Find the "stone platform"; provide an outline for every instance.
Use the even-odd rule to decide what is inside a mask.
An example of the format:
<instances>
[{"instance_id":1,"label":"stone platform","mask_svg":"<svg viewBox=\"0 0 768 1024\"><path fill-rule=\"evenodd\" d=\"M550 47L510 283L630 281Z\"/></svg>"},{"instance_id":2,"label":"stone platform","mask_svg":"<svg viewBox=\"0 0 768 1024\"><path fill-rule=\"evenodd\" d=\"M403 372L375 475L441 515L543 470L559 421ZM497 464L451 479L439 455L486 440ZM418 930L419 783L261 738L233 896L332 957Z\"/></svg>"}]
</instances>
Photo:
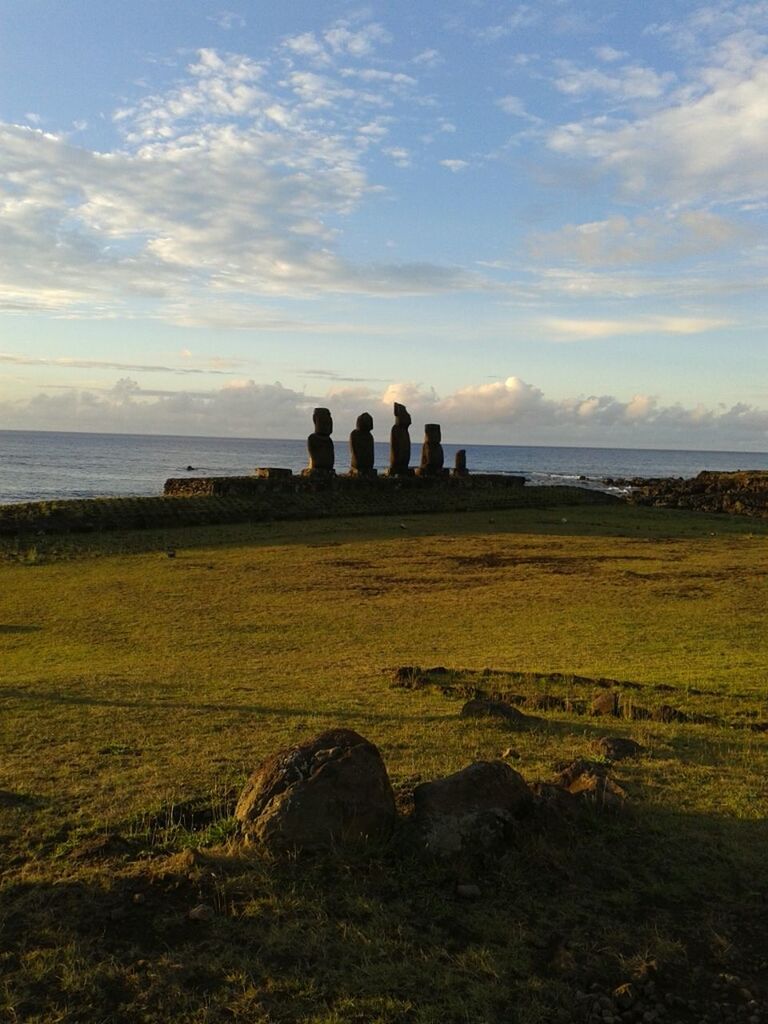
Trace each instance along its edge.
<instances>
[{"instance_id":1,"label":"stone platform","mask_svg":"<svg viewBox=\"0 0 768 1024\"><path fill-rule=\"evenodd\" d=\"M256 469L251 476L170 478L165 482L164 491L165 496L197 497L202 496L246 496L305 495L317 493L364 497L383 496L397 492L431 493L437 495L444 493L454 495L463 491L478 491L519 489L525 485L526 477L517 475L497 474L454 475L447 473L437 476L406 475L394 476L383 475L372 477L342 474L322 474L310 475L294 474L288 469L266 467Z\"/></svg>"}]
</instances>

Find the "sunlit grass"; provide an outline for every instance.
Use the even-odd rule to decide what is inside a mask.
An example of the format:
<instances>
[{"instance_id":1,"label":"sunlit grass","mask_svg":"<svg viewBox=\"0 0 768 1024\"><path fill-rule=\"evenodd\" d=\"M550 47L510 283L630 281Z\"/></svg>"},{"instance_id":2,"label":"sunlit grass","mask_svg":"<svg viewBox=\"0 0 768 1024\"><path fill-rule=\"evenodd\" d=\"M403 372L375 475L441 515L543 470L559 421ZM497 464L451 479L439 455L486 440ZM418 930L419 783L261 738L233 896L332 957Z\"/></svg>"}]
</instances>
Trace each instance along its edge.
<instances>
[{"instance_id":1,"label":"sunlit grass","mask_svg":"<svg viewBox=\"0 0 768 1024\"><path fill-rule=\"evenodd\" d=\"M0 1006L10 1020L289 1021L550 1022L591 978L618 984L648 957L676 966L715 953L710 933L726 933L738 908L765 886L766 737L735 725L740 710L767 719L768 526L758 522L617 506L187 528L174 531L43 539L32 558L20 558L9 540L0 551L1 828L3 843L1 936L9 984ZM616 721L609 728L643 743L645 755L616 769L631 796L630 810L616 820L587 815L577 823L526 827L502 862L471 867L485 894L477 904L456 903L451 871L414 860L406 845L330 859L277 862L232 848L231 797L263 756L337 724L354 728L379 745L394 782L437 776L513 746L520 755L514 766L529 780L551 777L554 762L586 754L607 725L589 717L547 712L541 728L512 735L497 723L459 720L459 703L433 690L392 689L392 669L401 665L581 675L672 686L664 701L718 715L723 725ZM215 920L192 927L187 911L200 900L215 905ZM214 851L209 866L173 860L195 845ZM94 839L115 833L127 849L90 855Z\"/></svg>"}]
</instances>

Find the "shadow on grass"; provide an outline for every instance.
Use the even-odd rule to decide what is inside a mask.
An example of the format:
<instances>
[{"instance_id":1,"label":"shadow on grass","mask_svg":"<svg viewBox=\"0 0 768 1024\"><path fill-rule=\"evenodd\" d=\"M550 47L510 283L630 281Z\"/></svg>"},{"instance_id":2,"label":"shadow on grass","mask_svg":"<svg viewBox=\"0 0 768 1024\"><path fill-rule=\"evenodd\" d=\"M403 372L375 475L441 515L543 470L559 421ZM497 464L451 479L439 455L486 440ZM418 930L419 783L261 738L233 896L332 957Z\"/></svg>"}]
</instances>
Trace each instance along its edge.
<instances>
[{"instance_id":1,"label":"shadow on grass","mask_svg":"<svg viewBox=\"0 0 768 1024\"><path fill-rule=\"evenodd\" d=\"M768 843L768 822L689 814L639 807L614 816L584 810L577 818L535 816L522 822L508 849L497 858L446 867L415 857L402 835L385 848L279 860L233 849L147 861L109 858L78 879L76 860L66 864L66 878L9 882L0 894L8 999L18 1019L59 1019L69 1005L84 1008L77 1020L217 1020L354 1024L372 1019L387 1024L482 1021L498 1024L585 1020L590 1008L574 998L595 983L603 993L654 979L659 1000L667 993L701 1002L701 1016L715 998L719 972L733 972L762 1008L768 996L763 961L768 944L765 897L768 868L760 853ZM482 890L476 902L457 899L455 882L470 879ZM190 920L189 910L202 903L211 908L205 920Z\"/></svg>"},{"instance_id":2,"label":"shadow on grass","mask_svg":"<svg viewBox=\"0 0 768 1024\"><path fill-rule=\"evenodd\" d=\"M183 561L183 553L205 548L296 546L329 547L343 543L449 536L453 544L461 537L522 533L545 536L606 537L668 541L737 534L768 534L768 522L744 517L670 509L645 508L619 503L615 505L563 505L542 495L534 504L513 508L436 512L418 512L363 516L343 515L304 519L276 519L269 521L178 526L145 530L119 530L87 535L51 534L36 542L41 560L52 561L89 556L164 552L173 546ZM0 550L11 549L14 541L0 540Z\"/></svg>"},{"instance_id":3,"label":"shadow on grass","mask_svg":"<svg viewBox=\"0 0 768 1024\"><path fill-rule=\"evenodd\" d=\"M35 625L22 625L0 624L0 636L4 635L23 634L28 634L41 631L43 627Z\"/></svg>"},{"instance_id":4,"label":"shadow on grass","mask_svg":"<svg viewBox=\"0 0 768 1024\"><path fill-rule=\"evenodd\" d=\"M39 807L44 805L45 801L41 798L31 795L8 790L0 789L0 808L21 809L29 808L30 809Z\"/></svg>"},{"instance_id":5,"label":"shadow on grass","mask_svg":"<svg viewBox=\"0 0 768 1024\"><path fill-rule=\"evenodd\" d=\"M240 714L308 718L326 718L336 721L390 721L399 720L398 714L376 714L355 709L352 713L340 708L324 710L313 708L272 707L264 705L216 703L197 703L186 701L148 701L97 697L57 692L38 693L10 687L0 689L0 699L13 699L39 704L124 708L128 709L231 713ZM420 716L422 721L443 721L445 716L438 715Z\"/></svg>"}]
</instances>

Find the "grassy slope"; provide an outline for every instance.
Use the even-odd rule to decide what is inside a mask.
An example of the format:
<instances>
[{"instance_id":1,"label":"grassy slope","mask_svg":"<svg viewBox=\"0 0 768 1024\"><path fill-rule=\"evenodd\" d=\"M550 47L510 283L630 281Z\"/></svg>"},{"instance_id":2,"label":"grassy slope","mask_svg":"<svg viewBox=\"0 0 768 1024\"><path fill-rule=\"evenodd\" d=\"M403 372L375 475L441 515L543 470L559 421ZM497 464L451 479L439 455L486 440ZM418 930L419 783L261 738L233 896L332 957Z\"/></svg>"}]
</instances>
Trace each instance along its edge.
<instances>
[{"instance_id":1,"label":"grassy slope","mask_svg":"<svg viewBox=\"0 0 768 1024\"><path fill-rule=\"evenodd\" d=\"M191 844L224 839L230 827L226 798L265 754L338 723L355 728L379 745L394 781L434 777L514 744L526 779L549 777L554 761L587 752L590 740L606 732L592 721L550 713L546 730L511 736L497 725L457 720L457 705L435 693L391 690L386 669L402 664L566 672L672 685L751 695L751 710L766 714L768 524L621 507L237 526L87 539L51 560L43 547L21 561L15 547L0 569L1 740L0 825L6 848L1 894L9 988L1 1007L11 1020L384 1021L548 1021L590 980L618 985L653 959L686 971L726 953L738 915L745 944L751 941L743 910L765 896L766 793L754 784L768 769L764 735L707 727L622 722L613 729L647 744L647 757L621 770L636 809L620 822L588 818L577 826L531 827L501 865L466 866L485 891L478 905L456 904L452 875L391 850L336 861L270 864L257 856L219 853L215 870L168 862L166 856ZM200 836L169 824L169 809L191 800L213 808L214 823ZM93 835L116 830L131 843L124 857L88 855ZM214 922L192 924L185 914L202 897L218 907Z\"/></svg>"}]
</instances>

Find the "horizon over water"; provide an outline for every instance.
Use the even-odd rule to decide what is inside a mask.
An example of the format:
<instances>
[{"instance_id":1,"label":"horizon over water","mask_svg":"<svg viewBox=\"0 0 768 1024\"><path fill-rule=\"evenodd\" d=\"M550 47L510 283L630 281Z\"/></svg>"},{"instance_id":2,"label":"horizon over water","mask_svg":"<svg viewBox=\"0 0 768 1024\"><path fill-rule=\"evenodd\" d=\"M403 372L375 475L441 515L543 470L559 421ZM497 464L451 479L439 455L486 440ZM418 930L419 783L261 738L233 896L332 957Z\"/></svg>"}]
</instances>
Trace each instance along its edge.
<instances>
[{"instance_id":1,"label":"horizon over water","mask_svg":"<svg viewBox=\"0 0 768 1024\"><path fill-rule=\"evenodd\" d=\"M306 440L224 438L189 436L0 430L0 504L70 498L161 495L167 477L248 475L258 466L281 466L297 472L307 465ZM636 449L592 447L455 444L444 444L446 466L452 466L457 449L466 449L469 472L524 474L534 484L569 484L604 489L603 478L694 476L702 470L768 469L768 453L669 449ZM349 460L346 437L335 440L337 472L346 472ZM376 442L376 466L381 470L388 466L389 442ZM412 439L412 464L418 465L421 441Z\"/></svg>"}]
</instances>

